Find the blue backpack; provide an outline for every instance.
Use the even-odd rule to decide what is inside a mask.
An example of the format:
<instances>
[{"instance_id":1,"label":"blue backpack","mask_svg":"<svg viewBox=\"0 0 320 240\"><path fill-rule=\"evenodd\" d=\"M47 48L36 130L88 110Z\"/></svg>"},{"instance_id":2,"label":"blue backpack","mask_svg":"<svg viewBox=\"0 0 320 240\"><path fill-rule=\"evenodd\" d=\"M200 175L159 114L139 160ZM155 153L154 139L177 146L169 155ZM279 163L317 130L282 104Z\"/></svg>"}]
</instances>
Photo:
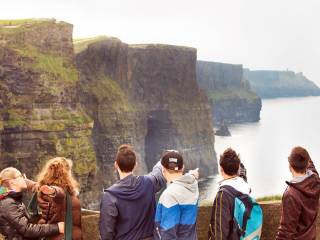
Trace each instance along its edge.
<instances>
[{"instance_id":1,"label":"blue backpack","mask_svg":"<svg viewBox=\"0 0 320 240\"><path fill-rule=\"evenodd\" d=\"M263 219L263 213L261 208L259 204L253 198L246 194L243 194L237 191L233 191L228 187L224 186L223 191L229 194L234 197L234 205L233 228L240 240L260 240L262 231Z\"/></svg>"}]
</instances>

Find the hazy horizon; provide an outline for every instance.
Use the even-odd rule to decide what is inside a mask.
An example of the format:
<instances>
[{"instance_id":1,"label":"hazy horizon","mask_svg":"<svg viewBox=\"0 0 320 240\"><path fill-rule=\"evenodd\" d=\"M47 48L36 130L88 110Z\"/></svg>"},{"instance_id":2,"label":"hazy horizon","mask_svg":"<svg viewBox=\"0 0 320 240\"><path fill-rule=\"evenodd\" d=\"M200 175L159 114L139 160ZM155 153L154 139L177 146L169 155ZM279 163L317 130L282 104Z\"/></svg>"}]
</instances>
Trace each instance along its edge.
<instances>
[{"instance_id":1,"label":"hazy horizon","mask_svg":"<svg viewBox=\"0 0 320 240\"><path fill-rule=\"evenodd\" d=\"M318 30L320 23L320 2L316 0L303 1L297 0L284 0L280 1L272 0L265 1L247 0L201 0L197 1L167 0L158 1L142 0L132 1L128 0L106 1L102 2L98 0L12 0L1 4L0 19L32 18L54 18L74 24L74 38L90 37L100 35L106 35L116 37L127 43L158 43L188 46L198 48L198 60L202 60L237 64L241 64L246 68L253 70L291 70L295 72L301 72L320 87L320 71L317 65L320 58L320 34Z\"/></svg>"}]
</instances>

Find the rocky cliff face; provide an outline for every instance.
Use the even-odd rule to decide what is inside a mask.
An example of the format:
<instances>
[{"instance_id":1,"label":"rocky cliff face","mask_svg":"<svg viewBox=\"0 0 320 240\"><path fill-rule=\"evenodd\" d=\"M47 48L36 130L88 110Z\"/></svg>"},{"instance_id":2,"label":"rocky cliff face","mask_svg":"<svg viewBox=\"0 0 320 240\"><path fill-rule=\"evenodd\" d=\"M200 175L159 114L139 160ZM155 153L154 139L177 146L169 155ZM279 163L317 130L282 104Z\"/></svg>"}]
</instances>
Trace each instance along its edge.
<instances>
[{"instance_id":1,"label":"rocky cliff face","mask_svg":"<svg viewBox=\"0 0 320 240\"><path fill-rule=\"evenodd\" d=\"M222 122L231 123L250 122L259 121L260 117L261 103L261 99L251 90L249 82L244 79L243 74L243 69L242 65L238 65L201 61L197 61L197 78L200 88L205 90L211 103L211 107L212 109L214 122L218 124L222 124Z\"/></svg>"},{"instance_id":2,"label":"rocky cliff face","mask_svg":"<svg viewBox=\"0 0 320 240\"><path fill-rule=\"evenodd\" d=\"M91 139L93 122L89 116L84 112L77 99L76 85L78 81L78 74L74 59L72 39L72 25L65 23L57 23L53 20L40 20L42 21L12 22L8 23L0 22L0 128L1 143L0 169L9 166L15 166L30 177L35 177L43 163L52 157L59 156L64 156L74 160L74 171L81 184L81 195L85 206L94 191L93 179L96 171L96 158Z\"/></svg>"},{"instance_id":3,"label":"rocky cliff face","mask_svg":"<svg viewBox=\"0 0 320 240\"><path fill-rule=\"evenodd\" d=\"M292 97L309 96L320 96L320 88L301 73L295 73L291 71L264 71L266 70L252 71L246 69L244 73L245 77L249 80L252 87L257 94L262 98Z\"/></svg>"},{"instance_id":4,"label":"rocky cliff face","mask_svg":"<svg viewBox=\"0 0 320 240\"><path fill-rule=\"evenodd\" d=\"M214 146L214 137L209 103L205 94L199 89L196 79L196 50L192 48L162 45L128 45L115 38L102 38L78 41L76 61L74 55L74 47L72 41L72 25L54 20L27 20L25 21L0 21L0 130L1 142L0 169L9 166L14 166L34 178L44 163L53 156L64 156L74 160L74 171L81 184L81 196L84 207L97 208L101 187L111 185L117 177L113 168L116 150L120 144L129 143L134 145L139 155L140 161L138 172L146 174L158 160L162 151L173 148L181 151L186 159L186 168L200 167L202 176L217 173L217 167Z\"/></svg>"},{"instance_id":5,"label":"rocky cliff face","mask_svg":"<svg viewBox=\"0 0 320 240\"><path fill-rule=\"evenodd\" d=\"M81 50L77 55L76 59L80 74L79 90L81 101L88 113L94 120L94 127L93 134L102 179L105 185L110 185L116 177L113 168L113 164L117 147L123 143L130 143L134 145L140 157L139 172L145 172L151 170L153 166L159 159L161 152L166 149L176 149L181 150L187 162L187 168L200 167L203 175L213 174L217 172L214 144L214 138L211 121L210 109L205 95L200 91L196 81L196 50L192 48L162 45L128 45L115 38L109 38L94 42L90 40L87 46L82 42Z\"/></svg>"}]
</instances>

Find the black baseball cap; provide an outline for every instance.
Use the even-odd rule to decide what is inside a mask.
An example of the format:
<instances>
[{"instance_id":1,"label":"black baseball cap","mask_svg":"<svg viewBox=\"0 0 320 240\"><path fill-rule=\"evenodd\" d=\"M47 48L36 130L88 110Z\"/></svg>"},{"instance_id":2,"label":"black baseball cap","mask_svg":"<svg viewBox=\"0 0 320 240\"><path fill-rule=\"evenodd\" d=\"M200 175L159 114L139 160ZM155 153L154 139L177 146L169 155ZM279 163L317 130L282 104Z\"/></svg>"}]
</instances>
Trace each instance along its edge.
<instances>
[{"instance_id":1,"label":"black baseball cap","mask_svg":"<svg viewBox=\"0 0 320 240\"><path fill-rule=\"evenodd\" d=\"M162 155L161 159L161 163L164 168L171 170L177 171L182 170L183 166L183 158L180 153L176 150L166 150Z\"/></svg>"}]
</instances>

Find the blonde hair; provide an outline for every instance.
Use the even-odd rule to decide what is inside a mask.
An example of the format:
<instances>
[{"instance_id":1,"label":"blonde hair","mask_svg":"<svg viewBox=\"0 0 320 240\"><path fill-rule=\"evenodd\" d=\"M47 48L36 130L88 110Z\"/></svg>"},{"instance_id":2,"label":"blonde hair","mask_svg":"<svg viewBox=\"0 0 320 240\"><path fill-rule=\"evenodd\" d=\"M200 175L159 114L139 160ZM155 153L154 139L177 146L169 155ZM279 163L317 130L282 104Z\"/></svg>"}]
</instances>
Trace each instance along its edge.
<instances>
[{"instance_id":1,"label":"blonde hair","mask_svg":"<svg viewBox=\"0 0 320 240\"><path fill-rule=\"evenodd\" d=\"M40 186L45 185L52 185L60 187L69 192L70 194L75 195L78 193L79 189L79 184L78 183L73 176L71 171L73 164L73 162L69 159L67 159L63 157L55 157L57 158L50 159L45 165L39 174L37 178L37 180Z\"/></svg>"},{"instance_id":2,"label":"blonde hair","mask_svg":"<svg viewBox=\"0 0 320 240\"><path fill-rule=\"evenodd\" d=\"M17 175L21 174L19 170L15 168L11 167L10 167L3 169L0 173L0 185L6 187L10 187L8 186L9 184L5 182L8 180L14 179L18 176Z\"/></svg>"}]
</instances>

